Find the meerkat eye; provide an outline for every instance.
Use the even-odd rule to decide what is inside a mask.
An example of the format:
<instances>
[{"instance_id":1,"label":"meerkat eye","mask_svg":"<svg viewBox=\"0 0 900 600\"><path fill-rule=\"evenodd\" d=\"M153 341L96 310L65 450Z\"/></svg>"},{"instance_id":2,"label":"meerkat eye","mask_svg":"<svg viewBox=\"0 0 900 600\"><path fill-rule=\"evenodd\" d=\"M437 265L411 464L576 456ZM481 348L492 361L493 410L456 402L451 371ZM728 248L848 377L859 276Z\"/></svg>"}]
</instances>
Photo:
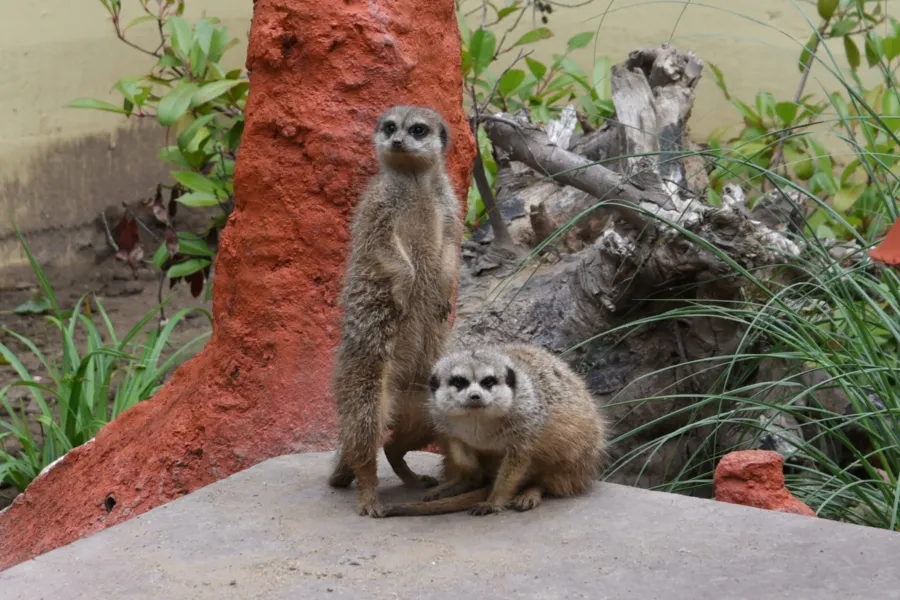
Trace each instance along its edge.
<instances>
[{"instance_id":1,"label":"meerkat eye","mask_svg":"<svg viewBox=\"0 0 900 600\"><path fill-rule=\"evenodd\" d=\"M489 390L497 384L497 379L492 376L487 376L480 381L480 385L485 389Z\"/></svg>"},{"instance_id":2,"label":"meerkat eye","mask_svg":"<svg viewBox=\"0 0 900 600\"><path fill-rule=\"evenodd\" d=\"M426 136L429 132L429 128L422 124L415 124L410 127L408 131L413 137L418 138L422 138Z\"/></svg>"},{"instance_id":3,"label":"meerkat eye","mask_svg":"<svg viewBox=\"0 0 900 600\"><path fill-rule=\"evenodd\" d=\"M463 377L459 376L452 376L449 381L449 385L455 388L459 391L469 386L469 381Z\"/></svg>"},{"instance_id":4,"label":"meerkat eye","mask_svg":"<svg viewBox=\"0 0 900 600\"><path fill-rule=\"evenodd\" d=\"M384 134L390 136L395 132L397 128L395 123L391 121L387 121L383 126L383 130Z\"/></svg>"}]
</instances>

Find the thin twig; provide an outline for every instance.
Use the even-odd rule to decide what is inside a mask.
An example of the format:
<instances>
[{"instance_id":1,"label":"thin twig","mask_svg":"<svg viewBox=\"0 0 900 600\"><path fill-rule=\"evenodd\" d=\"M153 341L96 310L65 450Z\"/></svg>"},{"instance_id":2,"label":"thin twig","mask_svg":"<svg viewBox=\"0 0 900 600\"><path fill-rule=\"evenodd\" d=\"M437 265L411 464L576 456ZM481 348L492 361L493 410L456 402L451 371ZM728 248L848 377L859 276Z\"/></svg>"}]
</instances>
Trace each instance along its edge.
<instances>
[{"instance_id":1,"label":"thin twig","mask_svg":"<svg viewBox=\"0 0 900 600\"><path fill-rule=\"evenodd\" d=\"M137 216L125 203L123 203L126 213L132 217L138 225L156 241L161 239L139 218Z\"/></svg>"},{"instance_id":2,"label":"thin twig","mask_svg":"<svg viewBox=\"0 0 900 600\"><path fill-rule=\"evenodd\" d=\"M797 105L801 98L807 82L818 47L831 20L827 19L820 28L811 49L803 70L792 102ZM783 151L786 139L783 132L779 137L770 166L770 170L777 173L781 165L783 158ZM766 183L770 182L768 177L762 181L762 186L764 193L766 190Z\"/></svg>"},{"instance_id":3,"label":"thin twig","mask_svg":"<svg viewBox=\"0 0 900 600\"><path fill-rule=\"evenodd\" d=\"M489 183L486 174L478 140L478 131L480 126L479 107L474 88L471 88L474 114L470 120L470 127L475 140L476 154L473 167L473 178L483 202L488 219L494 233L494 242L500 247L512 249L514 245L502 216L499 211Z\"/></svg>"},{"instance_id":4,"label":"thin twig","mask_svg":"<svg viewBox=\"0 0 900 600\"><path fill-rule=\"evenodd\" d=\"M110 229L105 215L105 211L101 211L101 217L106 233L108 242L115 252L118 253L120 249L115 241Z\"/></svg>"}]
</instances>

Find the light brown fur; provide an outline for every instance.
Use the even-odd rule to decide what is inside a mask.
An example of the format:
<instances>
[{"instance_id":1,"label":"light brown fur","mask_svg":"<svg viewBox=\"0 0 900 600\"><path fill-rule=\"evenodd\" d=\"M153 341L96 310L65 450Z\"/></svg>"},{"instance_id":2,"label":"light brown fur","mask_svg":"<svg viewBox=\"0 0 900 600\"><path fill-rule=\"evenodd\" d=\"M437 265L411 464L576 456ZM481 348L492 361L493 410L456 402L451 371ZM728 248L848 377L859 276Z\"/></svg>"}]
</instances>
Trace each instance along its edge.
<instances>
[{"instance_id":1,"label":"light brown fur","mask_svg":"<svg viewBox=\"0 0 900 600\"><path fill-rule=\"evenodd\" d=\"M429 407L439 431L443 436L446 481L429 492L422 502L386 505L382 516L422 516L469 510L470 514L479 515L501 512L510 507L520 511L529 510L539 505L543 496L566 497L584 493L597 477L605 455L606 423L584 382L559 358L538 347L521 344L512 344L453 353L437 363L430 383L432 391ZM492 377L497 382L487 388L474 384ZM458 390L452 384L452 377L458 377L457 385L469 384Z\"/></svg>"},{"instance_id":2,"label":"light brown fur","mask_svg":"<svg viewBox=\"0 0 900 600\"><path fill-rule=\"evenodd\" d=\"M442 353L448 336L452 294L459 268L460 206L443 167L448 144L447 126L439 114L425 108L394 106L383 114L377 123L374 141L380 169L358 202L351 228L352 243L342 298L344 316L332 383L341 425L337 463L328 481L333 487L347 487L356 478L358 513L378 517L381 510L377 495L377 454L389 427L393 435L383 448L394 472L410 487L430 487L438 482L433 478L414 474L403 458L407 452L423 448L435 440L435 432L427 411L427 383L431 367Z\"/></svg>"}]
</instances>

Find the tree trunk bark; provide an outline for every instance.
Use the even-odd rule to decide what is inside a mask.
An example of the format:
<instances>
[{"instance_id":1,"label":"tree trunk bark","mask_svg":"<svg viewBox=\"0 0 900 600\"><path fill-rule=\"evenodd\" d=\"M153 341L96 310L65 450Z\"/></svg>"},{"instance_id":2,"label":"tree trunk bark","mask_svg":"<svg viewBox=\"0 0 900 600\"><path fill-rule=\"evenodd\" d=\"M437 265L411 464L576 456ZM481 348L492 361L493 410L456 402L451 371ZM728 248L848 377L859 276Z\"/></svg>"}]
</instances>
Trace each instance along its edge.
<instances>
[{"instance_id":1,"label":"tree trunk bark","mask_svg":"<svg viewBox=\"0 0 900 600\"><path fill-rule=\"evenodd\" d=\"M516 215L509 226L515 240L535 251L534 259L517 270L484 263L485 246L474 241L465 243L456 342L466 346L485 342L524 341L563 353L584 376L611 418L615 435L630 434L612 447L611 480L632 484L659 485L685 466L685 459L703 443L705 431L697 428L687 435L675 435L693 417L688 410L699 396L710 391L722 369L713 359L736 352L746 329L729 320L701 317L659 321L624 336L630 322L688 304L741 303L744 281L736 268L758 271L794 258L802 248L768 217L783 208L776 200L758 203L764 215L751 213L739 186L726 185L720 208L707 204L702 160L697 165L686 129L703 63L692 53L666 47L635 51L612 71L612 97L617 114L600 129L581 136L561 131L565 117L543 129L533 126L526 115L498 115L485 119L485 129L499 157L497 202ZM643 446L655 450L646 456L633 456ZM621 326L621 334L601 336ZM728 258L724 261L711 249L715 248Z\"/></svg>"}]
</instances>

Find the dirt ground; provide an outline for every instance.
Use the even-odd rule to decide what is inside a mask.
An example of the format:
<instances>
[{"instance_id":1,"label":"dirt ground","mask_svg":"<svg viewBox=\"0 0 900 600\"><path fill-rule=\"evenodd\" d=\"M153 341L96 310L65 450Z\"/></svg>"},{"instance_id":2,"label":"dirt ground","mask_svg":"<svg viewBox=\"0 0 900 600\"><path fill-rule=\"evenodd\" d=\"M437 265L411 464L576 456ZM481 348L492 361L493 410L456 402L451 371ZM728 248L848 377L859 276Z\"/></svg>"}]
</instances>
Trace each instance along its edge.
<instances>
[{"instance_id":1,"label":"dirt ground","mask_svg":"<svg viewBox=\"0 0 900 600\"><path fill-rule=\"evenodd\" d=\"M118 337L122 336L158 304L158 273L148 268L140 269L136 275L124 264L110 257L67 285L57 285L58 281L72 281L72 274L47 269L47 275L63 310L72 308L83 295L97 296L108 314ZM0 290L0 341L10 347L33 376L46 376L37 358L22 344L3 330L9 330L24 336L32 341L42 353L57 361L62 357L62 348L58 331L48 323L44 315L18 315L11 311L34 297L38 289L36 278L31 277L18 282L14 289ZM170 316L183 308L198 306L211 311L211 304L192 297L187 286L182 282L171 291L165 283L162 298L173 296L166 308L166 315ZM199 314L192 314L175 328L171 340L173 347L181 346L209 329L208 319ZM13 389L8 393L11 405L33 419L39 410L26 389ZM19 378L11 366L3 364L0 368L0 388ZM0 487L0 509L11 501L16 493L14 489ZM0 442L7 451L14 451L19 448L17 441L7 438ZM40 426L32 420L32 432L39 440L41 433ZM0 406L0 421L7 416L5 409ZM78 339L82 349L84 339L83 329ZM96 321L102 332L106 332L98 316Z\"/></svg>"}]
</instances>

